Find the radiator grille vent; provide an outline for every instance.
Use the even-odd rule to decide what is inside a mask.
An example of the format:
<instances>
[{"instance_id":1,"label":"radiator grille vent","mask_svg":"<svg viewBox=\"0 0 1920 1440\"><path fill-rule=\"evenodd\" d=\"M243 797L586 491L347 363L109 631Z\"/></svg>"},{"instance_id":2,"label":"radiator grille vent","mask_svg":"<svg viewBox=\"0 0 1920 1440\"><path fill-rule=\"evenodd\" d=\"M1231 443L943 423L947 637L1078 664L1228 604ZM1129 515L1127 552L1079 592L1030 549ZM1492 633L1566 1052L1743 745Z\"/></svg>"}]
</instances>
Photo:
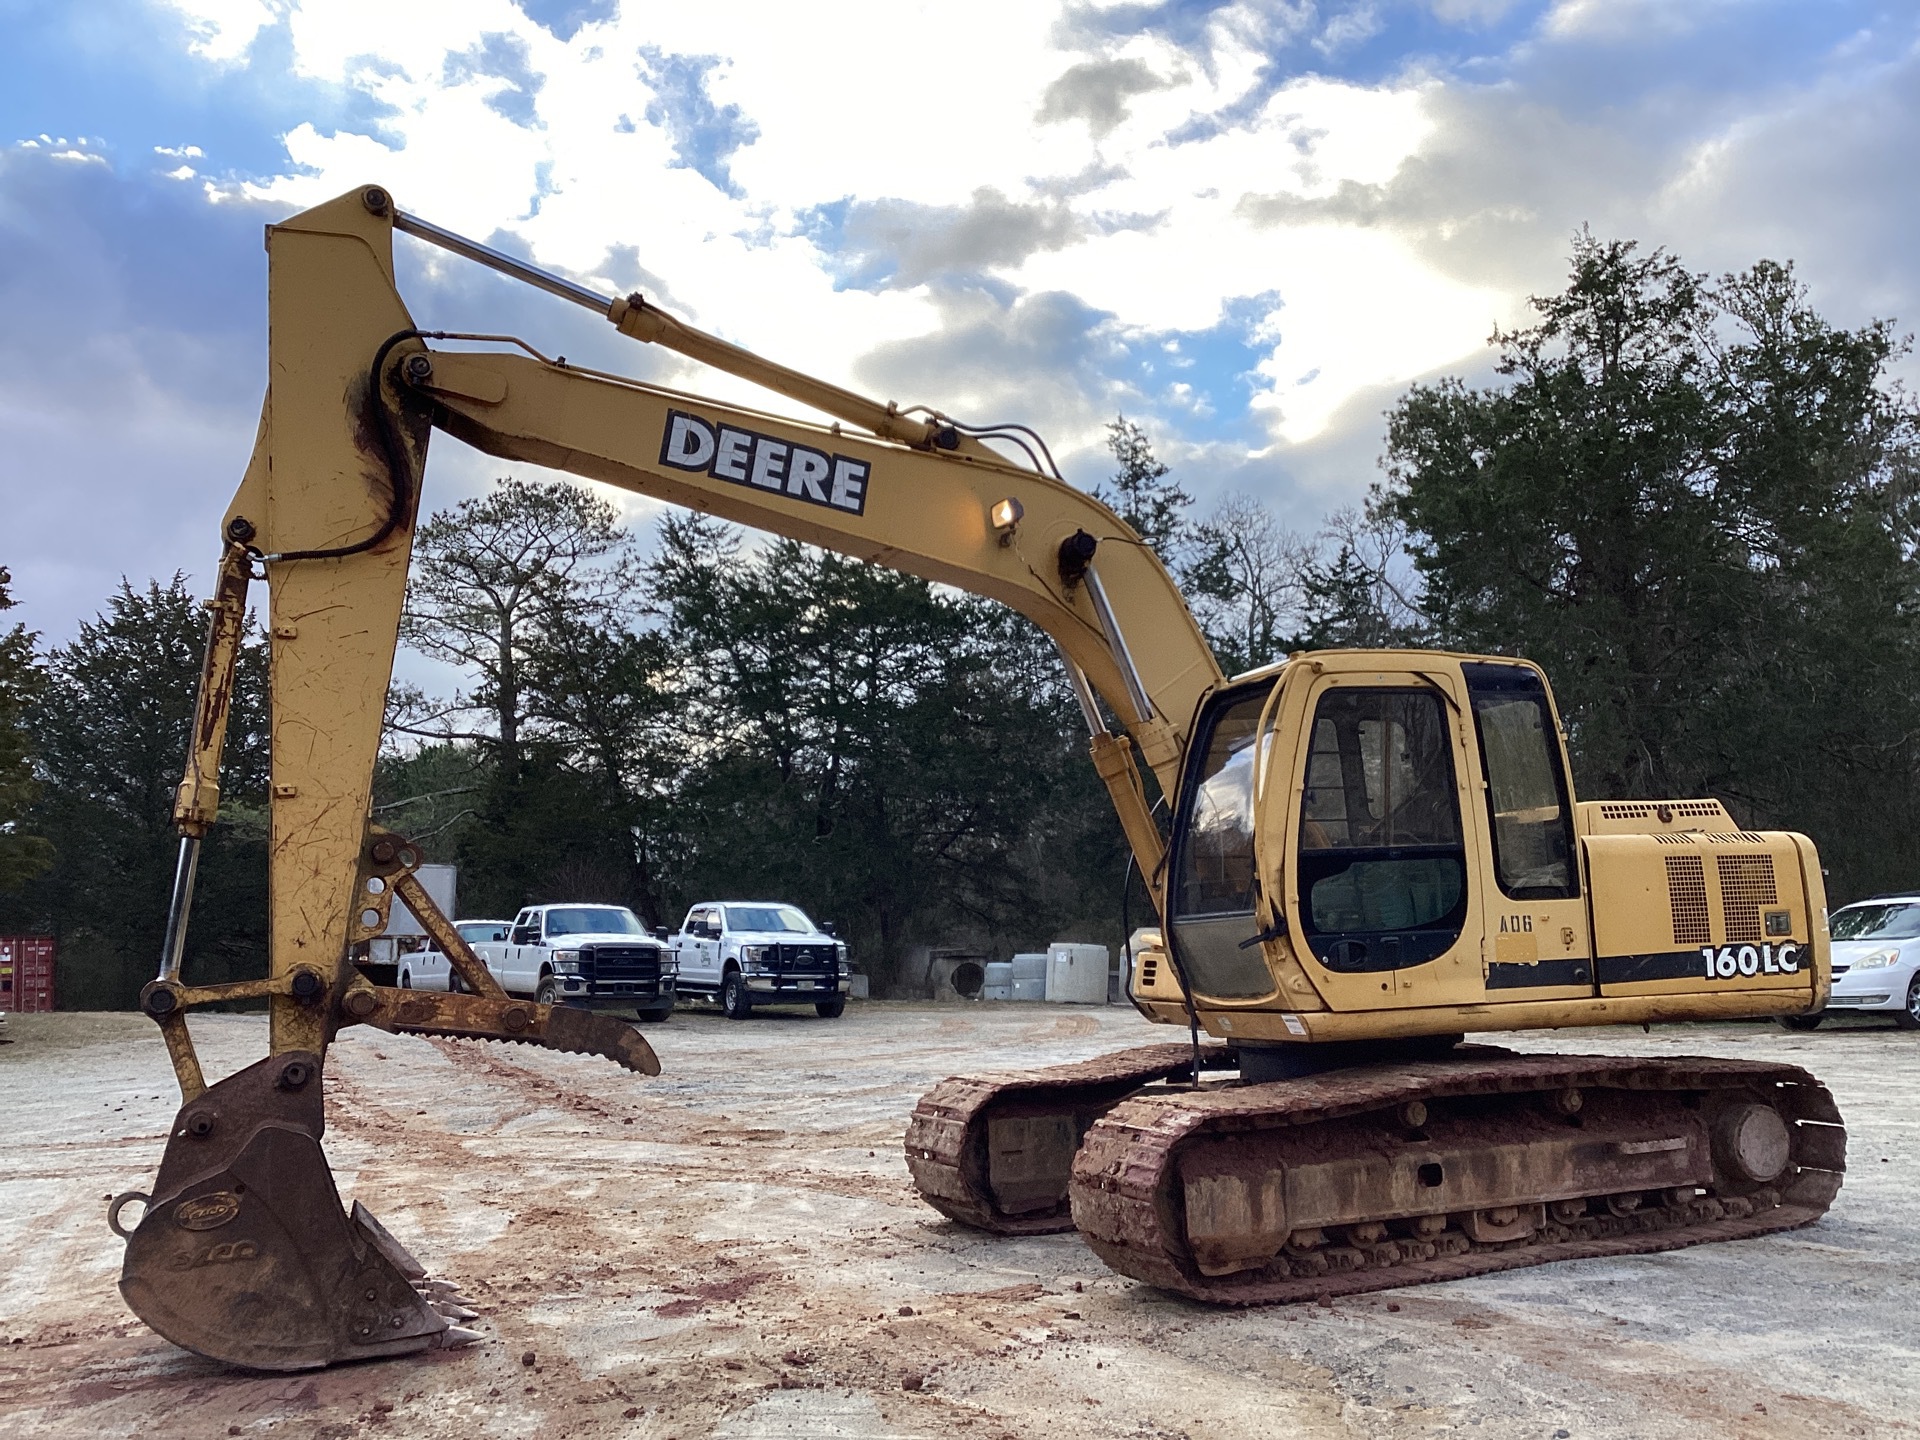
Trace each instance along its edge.
<instances>
[{"instance_id":1,"label":"radiator grille vent","mask_svg":"<svg viewBox=\"0 0 1920 1440\"><path fill-rule=\"evenodd\" d=\"M1761 943L1764 939L1760 910L1778 904L1774 863L1772 855L1720 855L1716 859L1727 943Z\"/></svg>"},{"instance_id":2,"label":"radiator grille vent","mask_svg":"<svg viewBox=\"0 0 1920 1440\"><path fill-rule=\"evenodd\" d=\"M1150 989L1154 987L1156 981L1158 964L1157 959L1147 959L1142 962L1140 972L1140 984L1142 989Z\"/></svg>"},{"instance_id":3,"label":"radiator grille vent","mask_svg":"<svg viewBox=\"0 0 1920 1440\"><path fill-rule=\"evenodd\" d=\"M1600 811L1603 818L1611 820L1640 820L1654 817L1656 810L1655 802L1601 802ZM1665 807L1673 816L1692 818L1717 817L1723 813L1718 801L1676 801L1666 803Z\"/></svg>"},{"instance_id":4,"label":"radiator grille vent","mask_svg":"<svg viewBox=\"0 0 1920 1440\"><path fill-rule=\"evenodd\" d=\"M1674 943L1683 947L1704 946L1712 941L1702 859L1699 855L1666 855L1665 860L1668 881Z\"/></svg>"}]
</instances>

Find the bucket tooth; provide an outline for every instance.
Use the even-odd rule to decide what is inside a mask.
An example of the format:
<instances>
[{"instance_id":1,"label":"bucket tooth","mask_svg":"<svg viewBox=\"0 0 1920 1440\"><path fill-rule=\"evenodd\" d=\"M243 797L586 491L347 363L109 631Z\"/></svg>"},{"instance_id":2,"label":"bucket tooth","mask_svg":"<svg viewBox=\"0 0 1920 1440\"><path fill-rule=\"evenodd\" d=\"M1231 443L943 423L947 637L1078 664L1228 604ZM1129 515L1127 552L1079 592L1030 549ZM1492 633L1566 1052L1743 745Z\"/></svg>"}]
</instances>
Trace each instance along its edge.
<instances>
[{"instance_id":1,"label":"bucket tooth","mask_svg":"<svg viewBox=\"0 0 1920 1440\"><path fill-rule=\"evenodd\" d=\"M652 1076L660 1073L659 1059L645 1038L630 1024L615 1017L575 1007L443 992L405 991L371 987L359 993L368 997L363 1022L394 1032L534 1045L562 1052L604 1057L635 1073Z\"/></svg>"}]
</instances>

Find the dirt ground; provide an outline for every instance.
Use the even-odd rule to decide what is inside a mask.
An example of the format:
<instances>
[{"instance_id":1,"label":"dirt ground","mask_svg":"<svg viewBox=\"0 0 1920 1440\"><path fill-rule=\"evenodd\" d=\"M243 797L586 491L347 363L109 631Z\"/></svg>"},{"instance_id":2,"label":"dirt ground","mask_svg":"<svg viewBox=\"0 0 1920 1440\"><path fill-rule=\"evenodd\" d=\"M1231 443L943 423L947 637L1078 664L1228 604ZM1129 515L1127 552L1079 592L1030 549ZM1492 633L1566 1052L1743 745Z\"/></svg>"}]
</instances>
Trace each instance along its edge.
<instances>
[{"instance_id":1,"label":"dirt ground","mask_svg":"<svg viewBox=\"0 0 1920 1440\"><path fill-rule=\"evenodd\" d=\"M905 1118L918 1094L945 1074L1066 1061L1161 1037L1124 1009L867 1004L834 1021L776 1012L740 1024L697 1010L648 1029L665 1066L657 1080L526 1047L348 1033L329 1060L329 1151L344 1197L363 1199L416 1254L481 1309L485 1342L457 1351L289 1377L238 1373L174 1349L128 1314L115 1291L121 1246L104 1225L104 1197L150 1182L176 1102L158 1035L137 1015L16 1016L0 1056L0 1195L9 1234L0 1286L0 1436L551 1437L1222 1437L1731 1437L1920 1436L1920 1199L1920 1036L1861 1026L1790 1036L1757 1024L1506 1037L1527 1049L1776 1058L1807 1065L1831 1084L1851 1128L1849 1181L1824 1221L1798 1233L1669 1254L1545 1267L1304 1307L1229 1313L1166 1297L1106 1271L1073 1235L994 1241L952 1225L915 1201L900 1152ZM194 1022L209 1074L223 1074L264 1054L264 1022L222 1015Z\"/></svg>"}]
</instances>

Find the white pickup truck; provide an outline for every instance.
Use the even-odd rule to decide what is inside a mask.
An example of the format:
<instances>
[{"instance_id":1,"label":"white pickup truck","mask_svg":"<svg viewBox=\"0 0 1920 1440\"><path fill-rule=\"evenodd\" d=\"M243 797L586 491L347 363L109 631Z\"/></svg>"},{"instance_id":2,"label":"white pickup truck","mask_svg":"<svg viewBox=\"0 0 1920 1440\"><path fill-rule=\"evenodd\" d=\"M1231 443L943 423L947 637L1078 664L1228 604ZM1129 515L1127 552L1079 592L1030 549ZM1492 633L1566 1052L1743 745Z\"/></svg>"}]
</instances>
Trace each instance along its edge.
<instances>
[{"instance_id":1,"label":"white pickup truck","mask_svg":"<svg viewBox=\"0 0 1920 1440\"><path fill-rule=\"evenodd\" d=\"M445 954L429 938L425 948L402 955L398 963L398 983L400 988L459 992L466 988L454 972ZM455 929L469 945L485 959L484 945L505 941L512 926L511 921L482 919L455 921Z\"/></svg>"},{"instance_id":2,"label":"white pickup truck","mask_svg":"<svg viewBox=\"0 0 1920 1440\"><path fill-rule=\"evenodd\" d=\"M672 1011L677 991L674 967L663 933L649 932L631 910L615 906L554 904L523 908L512 922L462 921L455 925L508 994L532 998L540 1003L573 1005L596 1009L635 1009L643 1020L662 1020ZM446 958L430 951L407 957L415 974L401 974L417 988L449 988ZM437 968L418 963L430 953L437 961Z\"/></svg>"},{"instance_id":3,"label":"white pickup truck","mask_svg":"<svg viewBox=\"0 0 1920 1440\"><path fill-rule=\"evenodd\" d=\"M842 1015L851 981L846 944L791 905L766 902L718 901L697 903L690 909L680 931L669 939L677 967L680 993L716 998L729 1018L744 1019L756 1005L811 1003L821 1017L832 1018Z\"/></svg>"}]
</instances>

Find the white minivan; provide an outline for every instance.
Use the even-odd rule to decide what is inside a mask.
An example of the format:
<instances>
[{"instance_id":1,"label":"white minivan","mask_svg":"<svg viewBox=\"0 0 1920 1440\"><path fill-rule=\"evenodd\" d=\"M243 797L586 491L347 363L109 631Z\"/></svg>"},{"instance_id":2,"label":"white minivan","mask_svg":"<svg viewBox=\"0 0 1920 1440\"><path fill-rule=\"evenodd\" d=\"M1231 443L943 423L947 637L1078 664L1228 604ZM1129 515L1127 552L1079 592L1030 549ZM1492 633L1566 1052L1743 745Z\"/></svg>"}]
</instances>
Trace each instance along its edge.
<instances>
[{"instance_id":1,"label":"white minivan","mask_svg":"<svg viewBox=\"0 0 1920 1440\"><path fill-rule=\"evenodd\" d=\"M1825 1009L1817 1014L1782 1017L1780 1023L1790 1030L1812 1030L1826 1017L1839 1014L1875 1014L1889 1016L1900 1029L1920 1029L1920 893L1881 896L1842 907L1830 914L1832 989Z\"/></svg>"}]
</instances>

